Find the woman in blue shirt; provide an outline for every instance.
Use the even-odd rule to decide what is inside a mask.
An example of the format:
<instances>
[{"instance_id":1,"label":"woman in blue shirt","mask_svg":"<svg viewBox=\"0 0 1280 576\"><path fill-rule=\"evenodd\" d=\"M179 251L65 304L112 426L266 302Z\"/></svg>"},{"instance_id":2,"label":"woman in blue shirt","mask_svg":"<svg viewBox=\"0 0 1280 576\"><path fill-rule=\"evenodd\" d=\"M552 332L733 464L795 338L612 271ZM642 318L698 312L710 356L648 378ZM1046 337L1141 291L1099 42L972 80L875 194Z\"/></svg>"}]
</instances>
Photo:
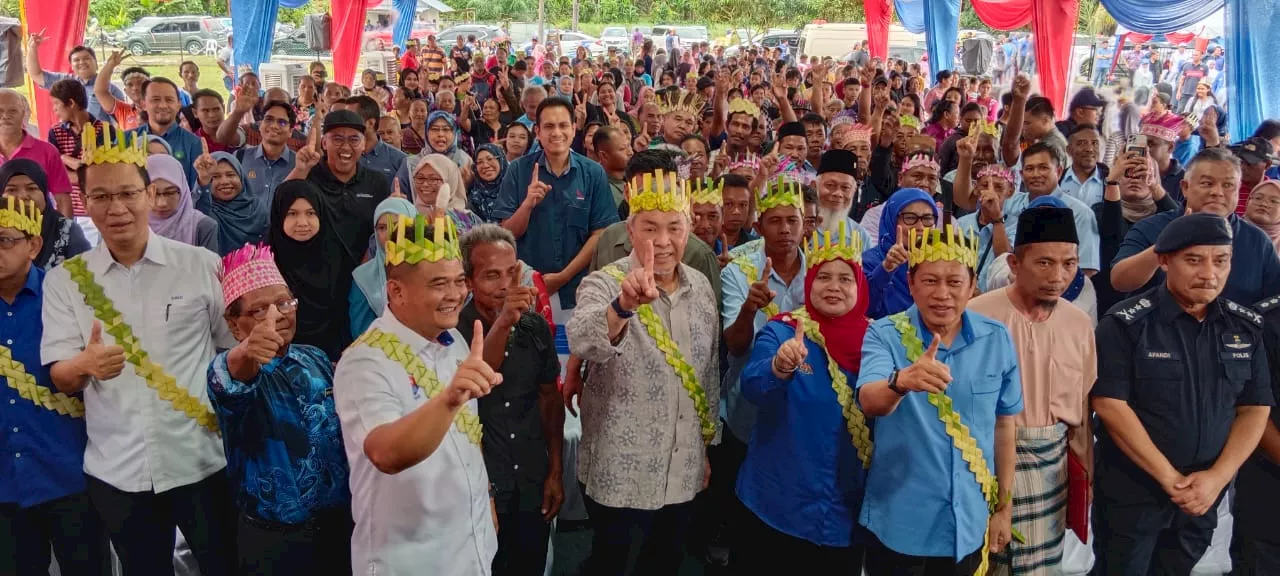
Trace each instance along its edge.
<instances>
[{"instance_id":1,"label":"woman in blue shirt","mask_svg":"<svg viewBox=\"0 0 1280 576\"><path fill-rule=\"evenodd\" d=\"M760 409L736 487L738 497L751 513L741 530L743 563L769 574L860 573L863 555L854 521L860 510L865 476L864 464L870 461L870 433L867 422L853 399L852 387L860 361L862 340L869 322L865 315L870 298L860 263L860 240L842 229L840 234L815 235L806 245L805 307L774 318L759 332L741 384L744 397Z\"/></svg>"}]
</instances>

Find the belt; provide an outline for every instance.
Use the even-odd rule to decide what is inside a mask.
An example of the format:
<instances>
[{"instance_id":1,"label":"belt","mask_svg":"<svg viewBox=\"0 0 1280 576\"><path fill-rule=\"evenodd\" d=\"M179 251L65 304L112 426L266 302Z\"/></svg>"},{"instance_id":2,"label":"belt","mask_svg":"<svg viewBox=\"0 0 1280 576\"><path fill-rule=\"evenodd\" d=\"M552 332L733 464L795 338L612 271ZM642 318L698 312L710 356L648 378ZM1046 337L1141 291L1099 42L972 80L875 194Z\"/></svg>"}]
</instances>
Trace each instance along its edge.
<instances>
[{"instance_id":1,"label":"belt","mask_svg":"<svg viewBox=\"0 0 1280 576\"><path fill-rule=\"evenodd\" d=\"M331 516L335 511L316 511L308 520L293 524L264 519L250 513L242 512L241 517L245 523L258 529L281 533L287 533L307 531L318 531L330 524Z\"/></svg>"}]
</instances>

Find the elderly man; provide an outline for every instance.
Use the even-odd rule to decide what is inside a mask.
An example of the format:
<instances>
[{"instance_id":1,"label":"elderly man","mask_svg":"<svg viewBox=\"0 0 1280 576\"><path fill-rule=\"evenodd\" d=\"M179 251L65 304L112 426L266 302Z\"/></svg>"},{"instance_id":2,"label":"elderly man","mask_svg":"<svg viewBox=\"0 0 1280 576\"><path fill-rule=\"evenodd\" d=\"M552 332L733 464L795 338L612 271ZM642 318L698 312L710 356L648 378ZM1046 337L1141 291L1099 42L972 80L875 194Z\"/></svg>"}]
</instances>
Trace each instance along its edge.
<instances>
[{"instance_id":1,"label":"elderly man","mask_svg":"<svg viewBox=\"0 0 1280 576\"><path fill-rule=\"evenodd\" d=\"M1010 265L1014 272L1013 284L972 299L967 308L1006 325L1017 350L1022 380L1024 411L1016 417L1017 470L1014 480L1014 526L1026 539L1009 545L1013 569L1020 574L1052 574L1059 570L1067 524L1067 493L1068 439L1073 459L1090 469L1093 439L1088 425L1087 397L1096 377L1097 368L1091 317L1081 309L1068 303L1062 296L1077 276L1079 242L1070 208L1037 205L1024 211L1020 216L1018 240L1013 249Z\"/></svg>"},{"instance_id":2,"label":"elderly man","mask_svg":"<svg viewBox=\"0 0 1280 576\"><path fill-rule=\"evenodd\" d=\"M48 180L48 192L53 195L58 212L68 217L72 217L71 183L57 148L48 142L41 140L26 131L26 124L30 111L26 99L14 89L0 88L0 164L19 158L25 158L35 161L44 171Z\"/></svg>"},{"instance_id":3,"label":"elderly man","mask_svg":"<svg viewBox=\"0 0 1280 576\"><path fill-rule=\"evenodd\" d=\"M350 541L352 574L385 570L389 574L489 574L497 547L493 487L489 481L481 448L481 426L476 403L504 379L485 360L485 335L477 319L469 352L456 327L468 291L456 231L450 218L437 218L429 227L421 214L413 223L403 218L396 226L387 245L387 310L344 354L335 371L335 397L351 473L352 502L355 530Z\"/></svg>"},{"instance_id":4,"label":"elderly man","mask_svg":"<svg viewBox=\"0 0 1280 576\"><path fill-rule=\"evenodd\" d=\"M709 481L710 469L704 448L718 437L719 379L715 306L716 296L705 277L681 261L689 236L689 200L675 174L660 172L632 182L630 187L628 231L634 250L629 258L619 260L588 276L580 288L581 303L566 328L571 352L592 363L581 401L583 437L579 452L578 474L594 530L592 553L586 573L611 576L624 574L635 528L641 533L641 554L637 574L673 574L679 566L693 514L693 498Z\"/></svg>"},{"instance_id":5,"label":"elderly man","mask_svg":"<svg viewBox=\"0 0 1280 576\"><path fill-rule=\"evenodd\" d=\"M181 529L204 575L231 574L235 557L234 508L216 416L208 404L206 371L218 348L228 349L237 343L220 317L223 301L218 258L212 252L152 234L147 221L154 195L146 169L146 151L140 134L109 130L100 135L85 127L83 164L78 173L88 212L103 240L96 248L49 271L45 283L41 356L58 391L86 395L88 440L84 465L90 500L103 521L126 574L172 574L176 527Z\"/></svg>"},{"instance_id":6,"label":"elderly man","mask_svg":"<svg viewBox=\"0 0 1280 576\"><path fill-rule=\"evenodd\" d=\"M1261 315L1222 296L1233 267L1233 226L1220 213L1193 213L1171 220L1160 233L1152 251L1166 275L1161 284L1120 303L1101 320L1096 331L1099 377L1092 391L1092 406L1100 421L1094 475L1093 530L1096 574L1190 574L1211 542L1217 523L1217 507L1238 470L1254 451L1264 433L1273 399L1263 340Z\"/></svg>"},{"instance_id":7,"label":"elderly man","mask_svg":"<svg viewBox=\"0 0 1280 576\"><path fill-rule=\"evenodd\" d=\"M856 175L858 159L852 152L841 149L832 149L821 154L816 185L819 200L818 213L821 229L835 233L839 230L842 223L849 234L857 234L860 238L860 246L869 248L875 245L868 233L856 222L849 215L858 191L858 182Z\"/></svg>"},{"instance_id":8,"label":"elderly man","mask_svg":"<svg viewBox=\"0 0 1280 576\"><path fill-rule=\"evenodd\" d=\"M111 120L109 111L104 111L95 96L95 85L98 75L98 63L93 49L80 45L73 47L67 57L72 73L63 73L44 70L39 61L38 51L40 45L47 39L42 33L31 33L27 42L25 60L25 69L32 82L47 90L56 82L63 79L75 79L84 86L88 97L87 111L96 119L106 122ZM125 94L113 85L108 88L116 99L125 100Z\"/></svg>"}]
</instances>

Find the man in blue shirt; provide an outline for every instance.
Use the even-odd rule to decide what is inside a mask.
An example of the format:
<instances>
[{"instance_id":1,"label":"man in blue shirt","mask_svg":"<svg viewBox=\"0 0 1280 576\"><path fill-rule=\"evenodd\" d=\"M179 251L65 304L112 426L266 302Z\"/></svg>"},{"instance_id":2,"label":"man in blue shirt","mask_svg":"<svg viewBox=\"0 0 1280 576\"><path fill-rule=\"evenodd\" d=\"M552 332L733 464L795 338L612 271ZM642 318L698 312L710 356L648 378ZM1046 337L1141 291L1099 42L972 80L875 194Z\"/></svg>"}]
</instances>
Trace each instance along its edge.
<instances>
[{"instance_id":1,"label":"man in blue shirt","mask_svg":"<svg viewBox=\"0 0 1280 576\"><path fill-rule=\"evenodd\" d=\"M217 355L208 368L209 396L217 414L228 462L227 473L236 488L238 510L239 572L258 574L303 574L350 566L350 542L353 526L350 510L349 473L333 396L333 368L326 354L316 347L291 343L296 330L297 302L275 265L271 251L264 246L249 245L225 256L223 282L226 322L240 344Z\"/></svg>"},{"instance_id":2,"label":"man in blue shirt","mask_svg":"<svg viewBox=\"0 0 1280 576\"><path fill-rule=\"evenodd\" d=\"M177 120L180 103L177 85L167 78L156 77L149 80L143 87L143 96L146 103L147 122L133 131L137 135L157 135L169 144L174 156L182 166L189 180L188 184L193 191L198 187L194 162L202 153L202 142L201 138L179 126ZM205 213L211 213L212 207L211 197L206 194L194 199L195 207Z\"/></svg>"},{"instance_id":3,"label":"man in blue shirt","mask_svg":"<svg viewBox=\"0 0 1280 576\"><path fill-rule=\"evenodd\" d=\"M548 98L537 106L535 133L542 149L510 162L491 214L516 236L519 258L543 274L548 292L557 293L561 309L573 309L576 304L575 292L595 251L596 242L606 227L619 220L606 173L601 166L569 149L574 138L573 107L567 99Z\"/></svg>"},{"instance_id":4,"label":"man in blue shirt","mask_svg":"<svg viewBox=\"0 0 1280 576\"><path fill-rule=\"evenodd\" d=\"M63 575L111 574L105 533L97 513L91 509L82 470L86 436L82 396L58 393L40 359L42 286L44 271L31 263L42 248L38 210L31 202L14 210L0 203L0 407L0 505L0 574L48 574L51 546Z\"/></svg>"},{"instance_id":5,"label":"man in blue shirt","mask_svg":"<svg viewBox=\"0 0 1280 576\"><path fill-rule=\"evenodd\" d=\"M1071 159L1071 165L1064 170L1058 185L1058 191L1076 199L1091 207L1103 200L1104 188L1109 175L1109 167L1100 162L1103 145L1102 137L1096 125L1088 124L1076 124L1068 136L1067 152Z\"/></svg>"},{"instance_id":6,"label":"man in blue shirt","mask_svg":"<svg viewBox=\"0 0 1280 576\"><path fill-rule=\"evenodd\" d=\"M377 124L382 112L377 102L367 95L350 97L347 101L348 109L359 114L365 125L364 135L365 147L360 162L366 168L383 174L389 182L393 179L405 164L407 156L404 152L400 151L381 141L377 133Z\"/></svg>"},{"instance_id":7,"label":"man in blue shirt","mask_svg":"<svg viewBox=\"0 0 1280 576\"><path fill-rule=\"evenodd\" d=\"M1239 159L1225 148L1207 148L1198 153L1188 165L1180 187L1186 202L1186 210L1191 213L1207 212L1225 217L1233 230L1232 266L1221 296L1238 303L1252 303L1280 293L1280 264L1273 244L1267 235L1255 226L1241 220L1234 212L1237 205L1241 175ZM1150 289L1164 282L1164 275L1154 248L1161 231L1184 212L1178 209L1156 214L1134 224L1127 233L1112 263L1111 283L1118 292L1135 292Z\"/></svg>"},{"instance_id":8,"label":"man in blue shirt","mask_svg":"<svg viewBox=\"0 0 1280 576\"><path fill-rule=\"evenodd\" d=\"M988 549L999 553L1011 539L1011 495L1015 466L1015 416L1022 411L1022 389L1016 350L1005 325L965 309L974 289L977 242L975 235L955 236L949 226L946 231L934 230L923 239L909 234L909 285L915 304L904 312L875 321L864 338L856 395L866 416L875 418L876 438L859 523L870 531L865 569L872 576L909 573L970 574L983 562ZM956 449L970 443L976 451Z\"/></svg>"},{"instance_id":9,"label":"man in blue shirt","mask_svg":"<svg viewBox=\"0 0 1280 576\"><path fill-rule=\"evenodd\" d=\"M90 48L81 45L73 48L68 57L72 73L66 73L46 71L40 66L38 55L39 45L46 39L41 33L31 33L26 48L26 70L32 82L47 90L59 80L74 78L84 86L88 99L86 111L95 118L104 122L113 121L108 111L103 110L94 93L94 87L98 74L98 64L95 52ZM113 96L120 101L126 101L124 93L113 84L108 88Z\"/></svg>"},{"instance_id":10,"label":"man in blue shirt","mask_svg":"<svg viewBox=\"0 0 1280 576\"><path fill-rule=\"evenodd\" d=\"M1112 67L1115 54L1115 50L1111 45L1110 39L1103 39L1102 44L1097 50L1094 55L1092 78L1092 85L1096 88L1101 88Z\"/></svg>"},{"instance_id":11,"label":"man in blue shirt","mask_svg":"<svg viewBox=\"0 0 1280 576\"><path fill-rule=\"evenodd\" d=\"M269 101L264 106L264 117L259 123L262 140L258 145L239 149L236 154L245 172L246 179L255 196L269 203L274 196L274 191L285 179L295 166L296 154L287 145L296 123L296 111L285 101Z\"/></svg>"}]
</instances>

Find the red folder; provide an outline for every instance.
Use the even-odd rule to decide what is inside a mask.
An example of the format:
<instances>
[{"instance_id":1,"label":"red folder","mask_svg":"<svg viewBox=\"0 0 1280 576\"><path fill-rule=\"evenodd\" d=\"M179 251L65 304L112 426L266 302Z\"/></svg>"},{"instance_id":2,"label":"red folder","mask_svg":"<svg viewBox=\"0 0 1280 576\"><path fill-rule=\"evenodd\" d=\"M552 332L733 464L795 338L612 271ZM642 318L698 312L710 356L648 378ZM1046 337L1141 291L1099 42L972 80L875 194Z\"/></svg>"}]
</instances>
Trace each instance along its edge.
<instances>
[{"instance_id":1,"label":"red folder","mask_svg":"<svg viewBox=\"0 0 1280 576\"><path fill-rule=\"evenodd\" d=\"M1067 452L1068 494L1067 527L1074 532L1082 543L1088 544L1089 513L1090 505L1088 496L1089 492L1090 482L1087 469L1073 451L1068 448Z\"/></svg>"}]
</instances>

